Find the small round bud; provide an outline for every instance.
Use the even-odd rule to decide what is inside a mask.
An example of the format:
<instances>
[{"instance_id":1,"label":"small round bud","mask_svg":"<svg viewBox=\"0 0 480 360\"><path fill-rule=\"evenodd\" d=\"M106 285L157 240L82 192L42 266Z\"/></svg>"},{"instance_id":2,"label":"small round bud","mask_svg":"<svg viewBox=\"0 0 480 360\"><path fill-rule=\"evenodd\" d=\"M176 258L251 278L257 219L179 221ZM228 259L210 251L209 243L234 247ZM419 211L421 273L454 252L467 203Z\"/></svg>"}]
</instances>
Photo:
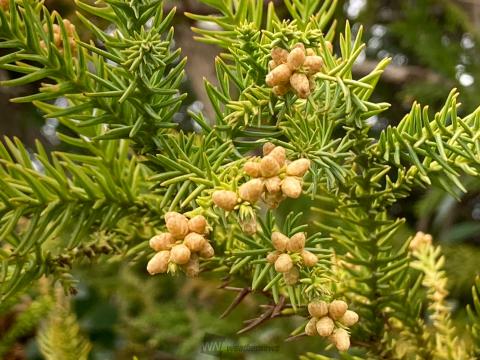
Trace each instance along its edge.
<instances>
[{"instance_id":1,"label":"small round bud","mask_svg":"<svg viewBox=\"0 0 480 360\"><path fill-rule=\"evenodd\" d=\"M205 234L207 229L207 223L206 218L202 215L196 215L188 221L188 226L190 231L193 232L200 234Z\"/></svg>"},{"instance_id":2,"label":"small round bud","mask_svg":"<svg viewBox=\"0 0 480 360\"><path fill-rule=\"evenodd\" d=\"M341 300L335 300L330 303L329 308L329 315L332 319L337 320L338 320L344 315L348 308L348 306L346 302Z\"/></svg>"},{"instance_id":3,"label":"small round bud","mask_svg":"<svg viewBox=\"0 0 480 360\"><path fill-rule=\"evenodd\" d=\"M284 273L290 271L293 267L293 262L291 258L288 254L281 254L275 262L274 267L275 265L275 270L278 272Z\"/></svg>"},{"instance_id":4,"label":"small round bud","mask_svg":"<svg viewBox=\"0 0 480 360\"><path fill-rule=\"evenodd\" d=\"M309 303L308 306L308 311L310 315L317 318L321 318L327 315L328 313L328 304L324 301L316 300L314 301Z\"/></svg>"},{"instance_id":5,"label":"small round bud","mask_svg":"<svg viewBox=\"0 0 480 360\"><path fill-rule=\"evenodd\" d=\"M263 191L264 185L262 180L258 179L253 179L240 186L239 191L239 195L241 199L247 201L252 204L256 203L259 199Z\"/></svg>"},{"instance_id":6,"label":"small round bud","mask_svg":"<svg viewBox=\"0 0 480 360\"><path fill-rule=\"evenodd\" d=\"M186 236L184 240L184 244L190 251L194 252L198 252L202 250L205 245L206 241L205 237L195 232L191 232Z\"/></svg>"},{"instance_id":7,"label":"small round bud","mask_svg":"<svg viewBox=\"0 0 480 360\"><path fill-rule=\"evenodd\" d=\"M190 259L191 253L188 247L183 244L181 244L174 246L171 250L170 258L172 262L173 262L180 265L187 264Z\"/></svg>"},{"instance_id":8,"label":"small round bud","mask_svg":"<svg viewBox=\"0 0 480 360\"><path fill-rule=\"evenodd\" d=\"M280 167L278 163L274 157L270 155L266 155L268 156L263 157L260 163L260 168L262 176L267 178L272 177L278 175L279 171L280 171Z\"/></svg>"},{"instance_id":9,"label":"small round bud","mask_svg":"<svg viewBox=\"0 0 480 360\"><path fill-rule=\"evenodd\" d=\"M314 56L307 56L304 61L303 65L306 70L308 75L313 75L321 71L321 70L323 66L323 61L321 57L316 55Z\"/></svg>"},{"instance_id":10,"label":"small round bud","mask_svg":"<svg viewBox=\"0 0 480 360\"><path fill-rule=\"evenodd\" d=\"M165 222L168 222L169 220L170 219L177 216L179 216L183 215L177 212L169 211L171 212L167 212L164 216Z\"/></svg>"},{"instance_id":11,"label":"small round bud","mask_svg":"<svg viewBox=\"0 0 480 360\"><path fill-rule=\"evenodd\" d=\"M186 265L184 265L184 269L185 273L188 277L195 277L199 275L200 269L199 259L197 255L193 254L192 255L190 259Z\"/></svg>"},{"instance_id":12,"label":"small round bud","mask_svg":"<svg viewBox=\"0 0 480 360\"><path fill-rule=\"evenodd\" d=\"M284 251L287 249L287 245L290 240L288 237L281 233L277 231L273 231L271 236L272 244L275 249L279 251Z\"/></svg>"},{"instance_id":13,"label":"small round bud","mask_svg":"<svg viewBox=\"0 0 480 360\"><path fill-rule=\"evenodd\" d=\"M310 160L306 159L299 159L290 163L287 167L286 172L288 176L294 176L303 177L308 170L310 166Z\"/></svg>"},{"instance_id":14,"label":"small round bud","mask_svg":"<svg viewBox=\"0 0 480 360\"><path fill-rule=\"evenodd\" d=\"M264 144L262 150L263 152L263 156L267 156L268 155L274 150L276 146L272 143L270 142L268 142Z\"/></svg>"},{"instance_id":15,"label":"small round bud","mask_svg":"<svg viewBox=\"0 0 480 360\"><path fill-rule=\"evenodd\" d=\"M247 161L244 166L244 172L248 175L252 177L256 178L260 176L261 168L260 163L252 161Z\"/></svg>"},{"instance_id":16,"label":"small round bud","mask_svg":"<svg viewBox=\"0 0 480 360\"><path fill-rule=\"evenodd\" d=\"M284 195L290 198L299 198L302 192L302 187L301 183L297 178L293 177L286 177L282 182L282 191Z\"/></svg>"},{"instance_id":17,"label":"small round bud","mask_svg":"<svg viewBox=\"0 0 480 360\"><path fill-rule=\"evenodd\" d=\"M305 327L305 332L307 336L317 336L318 334L316 327L316 324L318 320L317 318L313 317L308 322Z\"/></svg>"},{"instance_id":18,"label":"small round bud","mask_svg":"<svg viewBox=\"0 0 480 360\"><path fill-rule=\"evenodd\" d=\"M271 56L273 61L278 65L285 63L286 63L288 57L288 53L289 54L287 50L279 47L276 47L271 50Z\"/></svg>"},{"instance_id":19,"label":"small round bud","mask_svg":"<svg viewBox=\"0 0 480 360\"><path fill-rule=\"evenodd\" d=\"M308 77L304 74L300 73L294 73L290 78L290 84L296 93L298 97L305 99L306 98L310 95L310 86Z\"/></svg>"},{"instance_id":20,"label":"small round bud","mask_svg":"<svg viewBox=\"0 0 480 360\"><path fill-rule=\"evenodd\" d=\"M276 251L275 251L268 253L268 254L266 258L267 262L271 264L274 264L276 260L277 260L281 253L282 252Z\"/></svg>"},{"instance_id":21,"label":"small round bud","mask_svg":"<svg viewBox=\"0 0 480 360\"><path fill-rule=\"evenodd\" d=\"M302 250L305 246L305 244L306 238L304 232L294 234L287 243L287 251L292 252L298 252Z\"/></svg>"},{"instance_id":22,"label":"small round bud","mask_svg":"<svg viewBox=\"0 0 480 360\"><path fill-rule=\"evenodd\" d=\"M281 191L281 185L282 181L281 180L278 176L273 176L275 177L271 177L265 180L265 187L268 193L277 193Z\"/></svg>"},{"instance_id":23,"label":"small round bud","mask_svg":"<svg viewBox=\"0 0 480 360\"><path fill-rule=\"evenodd\" d=\"M307 334L309 336L316 336L318 335L317 328L317 323L318 319L316 318L311 318L305 326L305 334Z\"/></svg>"},{"instance_id":24,"label":"small round bud","mask_svg":"<svg viewBox=\"0 0 480 360\"><path fill-rule=\"evenodd\" d=\"M237 195L235 192L226 190L219 190L214 192L212 196L212 200L216 206L217 206L227 211L231 211L233 210L237 203Z\"/></svg>"},{"instance_id":25,"label":"small round bud","mask_svg":"<svg viewBox=\"0 0 480 360\"><path fill-rule=\"evenodd\" d=\"M200 257L207 259L212 258L214 255L214 249L208 241L206 241L203 247L200 251L199 253Z\"/></svg>"},{"instance_id":26,"label":"small round bud","mask_svg":"<svg viewBox=\"0 0 480 360\"><path fill-rule=\"evenodd\" d=\"M354 325L358 322L359 318L358 314L355 312L351 310L347 310L343 316L341 317L339 321L344 325L348 327L350 327Z\"/></svg>"},{"instance_id":27,"label":"small round bud","mask_svg":"<svg viewBox=\"0 0 480 360\"><path fill-rule=\"evenodd\" d=\"M298 70L303 64L305 60L305 52L303 49L299 48L294 48L289 54L287 58L287 64L292 71Z\"/></svg>"},{"instance_id":28,"label":"small round bud","mask_svg":"<svg viewBox=\"0 0 480 360\"><path fill-rule=\"evenodd\" d=\"M287 83L285 84L281 84L274 86L273 86L272 90L275 95L279 97L284 95L287 94L290 89L290 85Z\"/></svg>"},{"instance_id":29,"label":"small round bud","mask_svg":"<svg viewBox=\"0 0 480 360\"><path fill-rule=\"evenodd\" d=\"M318 259L316 255L311 252L306 250L302 250L301 254L304 265L308 267L312 267L316 265L318 261Z\"/></svg>"},{"instance_id":30,"label":"small round bud","mask_svg":"<svg viewBox=\"0 0 480 360\"><path fill-rule=\"evenodd\" d=\"M275 86L280 84L287 83L292 75L292 73L288 65L286 64L281 64L275 68L267 75L266 80L266 84L271 87Z\"/></svg>"},{"instance_id":31,"label":"small round bud","mask_svg":"<svg viewBox=\"0 0 480 360\"><path fill-rule=\"evenodd\" d=\"M167 272L169 259L170 259L170 251L166 250L158 252L157 252L148 263L147 266L147 271L152 275L160 273L164 273Z\"/></svg>"},{"instance_id":32,"label":"small round bud","mask_svg":"<svg viewBox=\"0 0 480 360\"><path fill-rule=\"evenodd\" d=\"M345 329L339 328L334 331L332 336L328 339L334 344L337 349L338 350L343 352L348 350L350 346L350 337L348 333Z\"/></svg>"},{"instance_id":33,"label":"small round bud","mask_svg":"<svg viewBox=\"0 0 480 360\"><path fill-rule=\"evenodd\" d=\"M314 56L316 55L315 51L311 48L307 48L306 51L306 55L309 56Z\"/></svg>"},{"instance_id":34,"label":"small round bud","mask_svg":"<svg viewBox=\"0 0 480 360\"><path fill-rule=\"evenodd\" d=\"M154 250L158 252L159 251L166 250L170 249L171 245L175 243L175 239L174 238L170 233L162 233L153 237L149 240L149 246Z\"/></svg>"},{"instance_id":35,"label":"small round bud","mask_svg":"<svg viewBox=\"0 0 480 360\"><path fill-rule=\"evenodd\" d=\"M167 221L166 222L166 226L171 235L177 239L181 239L185 237L188 233L189 231L188 220L184 215L176 213L178 214L171 216L169 216Z\"/></svg>"},{"instance_id":36,"label":"small round bud","mask_svg":"<svg viewBox=\"0 0 480 360\"><path fill-rule=\"evenodd\" d=\"M278 66L276 62L274 60L270 60L268 64L268 67L270 71L276 67Z\"/></svg>"},{"instance_id":37,"label":"small round bud","mask_svg":"<svg viewBox=\"0 0 480 360\"><path fill-rule=\"evenodd\" d=\"M316 324L316 329L318 333L321 337L327 337L331 335L335 327L334 321L330 318L330 317L326 316L319 319Z\"/></svg>"},{"instance_id":38,"label":"small round bud","mask_svg":"<svg viewBox=\"0 0 480 360\"><path fill-rule=\"evenodd\" d=\"M293 285L297 283L299 279L300 274L298 269L295 267L293 267L290 271L283 273L283 277L286 285Z\"/></svg>"},{"instance_id":39,"label":"small round bud","mask_svg":"<svg viewBox=\"0 0 480 360\"><path fill-rule=\"evenodd\" d=\"M269 154L269 156L272 156L277 162L280 167L283 167L285 164L286 158L286 154L285 149L281 146L276 146Z\"/></svg>"}]
</instances>

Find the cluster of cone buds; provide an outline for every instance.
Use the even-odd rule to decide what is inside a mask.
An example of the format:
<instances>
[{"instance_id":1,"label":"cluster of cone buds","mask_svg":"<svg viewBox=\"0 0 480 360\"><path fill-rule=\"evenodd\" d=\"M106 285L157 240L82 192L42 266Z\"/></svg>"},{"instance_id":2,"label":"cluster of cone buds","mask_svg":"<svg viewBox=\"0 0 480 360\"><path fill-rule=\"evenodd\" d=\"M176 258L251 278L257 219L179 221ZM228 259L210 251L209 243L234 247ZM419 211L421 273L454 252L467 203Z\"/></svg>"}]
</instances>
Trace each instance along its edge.
<instances>
[{"instance_id":1,"label":"cluster of cone buds","mask_svg":"<svg viewBox=\"0 0 480 360\"><path fill-rule=\"evenodd\" d=\"M75 26L67 18L62 21L66 31L69 44L73 52L76 52L77 44L75 40ZM53 24L53 42L56 48L62 53L64 47L63 44L61 29L58 24ZM43 39L40 43L41 49L48 49ZM48 26L44 24L44 31L48 33Z\"/></svg>"},{"instance_id":2,"label":"cluster of cone buds","mask_svg":"<svg viewBox=\"0 0 480 360\"><path fill-rule=\"evenodd\" d=\"M245 173L253 178L239 187L238 193L226 190L218 190L213 193L212 199L215 204L227 211L232 211L240 200L255 204L261 197L270 208L274 208L278 207L279 203L287 197L292 198L298 198L302 192L302 178L308 170L311 162L307 159L299 159L291 162L287 162L284 148L267 142L263 147L263 158L254 160L250 160L245 163L244 168Z\"/></svg>"},{"instance_id":3,"label":"cluster of cone buds","mask_svg":"<svg viewBox=\"0 0 480 360\"><path fill-rule=\"evenodd\" d=\"M271 236L272 244L275 250L267 255L267 261L272 264L277 272L282 273L286 284L289 285L294 285L299 280L299 271L295 264L295 259L300 260L297 262L309 267L316 266L318 259L316 255L309 251L305 250L305 242L306 240L305 233L301 232L295 234L289 238L285 235L279 232L273 232Z\"/></svg>"},{"instance_id":4,"label":"cluster of cone buds","mask_svg":"<svg viewBox=\"0 0 480 360\"><path fill-rule=\"evenodd\" d=\"M430 234L426 234L420 231L416 233L416 234L409 244L409 248L411 251L415 251L419 250L424 247L432 244L432 237Z\"/></svg>"},{"instance_id":5,"label":"cluster of cone buds","mask_svg":"<svg viewBox=\"0 0 480 360\"><path fill-rule=\"evenodd\" d=\"M308 312L312 317L307 324L305 328L305 333L309 336L319 336L328 338L330 342L334 344L339 351L347 351L350 346L350 336L345 327L350 327L358 323L359 317L357 313L348 309L347 303L341 300L335 300L328 304L324 301L320 301L316 300L308 304Z\"/></svg>"},{"instance_id":6,"label":"cluster of cone buds","mask_svg":"<svg viewBox=\"0 0 480 360\"><path fill-rule=\"evenodd\" d=\"M205 217L200 214L189 219L183 215L176 212L168 212L165 216L166 225L168 232L162 233L151 238L149 242L150 247L157 252L147 264L147 270L151 275L168 272L169 264L175 264L181 266L187 275L191 277L198 275L199 271L199 258L211 258L214 254L214 249L205 237L207 233L207 223Z\"/></svg>"},{"instance_id":7,"label":"cluster of cone buds","mask_svg":"<svg viewBox=\"0 0 480 360\"><path fill-rule=\"evenodd\" d=\"M315 54L314 49L305 49L304 45L300 43L295 45L289 53L286 49L277 47L273 48L271 52L272 59L269 63L269 72L266 78L266 84L273 88L273 92L278 96L283 96L292 88L299 98L307 98L316 85L312 76L321 71L323 65L323 61L321 57Z\"/></svg>"}]
</instances>

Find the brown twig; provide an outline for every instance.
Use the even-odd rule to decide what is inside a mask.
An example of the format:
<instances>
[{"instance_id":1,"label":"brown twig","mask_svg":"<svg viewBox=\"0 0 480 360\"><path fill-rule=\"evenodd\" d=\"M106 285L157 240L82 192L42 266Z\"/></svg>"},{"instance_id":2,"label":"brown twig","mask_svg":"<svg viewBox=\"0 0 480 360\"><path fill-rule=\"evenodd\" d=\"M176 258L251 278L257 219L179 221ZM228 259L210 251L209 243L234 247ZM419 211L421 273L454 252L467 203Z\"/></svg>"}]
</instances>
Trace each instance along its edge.
<instances>
[{"instance_id":1,"label":"brown twig","mask_svg":"<svg viewBox=\"0 0 480 360\"><path fill-rule=\"evenodd\" d=\"M220 318L224 318L225 317L229 314L242 302L244 298L252 292L251 288L247 287L242 289L238 294L233 301L221 315Z\"/></svg>"}]
</instances>

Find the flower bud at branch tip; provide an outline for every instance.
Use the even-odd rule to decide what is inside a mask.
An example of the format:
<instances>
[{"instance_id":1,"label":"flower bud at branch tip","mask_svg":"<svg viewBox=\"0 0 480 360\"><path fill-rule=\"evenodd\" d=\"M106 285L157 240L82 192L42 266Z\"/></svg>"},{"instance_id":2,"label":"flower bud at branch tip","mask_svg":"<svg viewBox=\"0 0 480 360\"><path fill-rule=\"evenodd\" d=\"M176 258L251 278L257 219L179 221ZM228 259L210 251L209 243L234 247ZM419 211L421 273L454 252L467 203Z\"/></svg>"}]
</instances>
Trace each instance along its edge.
<instances>
[{"instance_id":1,"label":"flower bud at branch tip","mask_svg":"<svg viewBox=\"0 0 480 360\"><path fill-rule=\"evenodd\" d=\"M237 195L235 192L226 190L219 190L214 192L212 196L212 200L216 206L217 206L227 211L231 211L234 209L237 204Z\"/></svg>"},{"instance_id":2,"label":"flower bud at branch tip","mask_svg":"<svg viewBox=\"0 0 480 360\"><path fill-rule=\"evenodd\" d=\"M347 311L348 307L347 303L341 300L335 300L330 303L329 308L329 314L331 318L335 320L339 320L345 313Z\"/></svg>"},{"instance_id":3,"label":"flower bud at branch tip","mask_svg":"<svg viewBox=\"0 0 480 360\"><path fill-rule=\"evenodd\" d=\"M317 301L310 302L308 305L308 311L310 315L314 317L319 318L326 316L328 313L328 305L325 301L315 300Z\"/></svg>"},{"instance_id":4,"label":"flower bud at branch tip","mask_svg":"<svg viewBox=\"0 0 480 360\"><path fill-rule=\"evenodd\" d=\"M163 233L152 237L149 241L149 245L153 250L157 251L168 250L175 241L174 237L169 233Z\"/></svg>"},{"instance_id":5,"label":"flower bud at branch tip","mask_svg":"<svg viewBox=\"0 0 480 360\"><path fill-rule=\"evenodd\" d=\"M306 335L311 336L317 336L318 334L316 327L316 324L318 320L317 318L313 317L308 322L305 327L305 331Z\"/></svg>"},{"instance_id":6,"label":"flower bud at branch tip","mask_svg":"<svg viewBox=\"0 0 480 360\"><path fill-rule=\"evenodd\" d=\"M284 273L290 271L293 267L293 262L291 258L288 254L281 254L275 262L274 267L275 265L275 270L278 272Z\"/></svg>"},{"instance_id":7,"label":"flower bud at branch tip","mask_svg":"<svg viewBox=\"0 0 480 360\"><path fill-rule=\"evenodd\" d=\"M193 232L191 232L186 236L184 240L184 244L190 251L195 252L201 251L205 245L206 241L206 239L201 235L197 233Z\"/></svg>"},{"instance_id":8,"label":"flower bud at branch tip","mask_svg":"<svg viewBox=\"0 0 480 360\"><path fill-rule=\"evenodd\" d=\"M305 250L302 250L301 254L304 265L308 267L312 267L316 265L318 261L318 257L313 253L309 251Z\"/></svg>"},{"instance_id":9,"label":"flower bud at branch tip","mask_svg":"<svg viewBox=\"0 0 480 360\"><path fill-rule=\"evenodd\" d=\"M168 268L168 264L170 257L170 251L166 250L158 252L157 252L148 263L147 266L147 271L152 275L160 273L164 273L167 272Z\"/></svg>"},{"instance_id":10,"label":"flower bud at branch tip","mask_svg":"<svg viewBox=\"0 0 480 360\"><path fill-rule=\"evenodd\" d=\"M202 215L196 215L188 221L189 230L196 233L201 234L205 234L207 229L207 222L204 216Z\"/></svg>"},{"instance_id":11,"label":"flower bud at branch tip","mask_svg":"<svg viewBox=\"0 0 480 360\"><path fill-rule=\"evenodd\" d=\"M288 237L283 234L279 232L275 231L276 232L272 232L271 238L273 247L277 250L280 251L285 251L287 247L287 245L290 240Z\"/></svg>"},{"instance_id":12,"label":"flower bud at branch tip","mask_svg":"<svg viewBox=\"0 0 480 360\"><path fill-rule=\"evenodd\" d=\"M189 231L188 220L184 215L176 213L168 215L166 222L166 226L171 235L177 239L183 239L187 235Z\"/></svg>"},{"instance_id":13,"label":"flower bud at branch tip","mask_svg":"<svg viewBox=\"0 0 480 360\"><path fill-rule=\"evenodd\" d=\"M344 352L342 351L347 351L350 347L350 336L346 330L341 328L339 328L335 330L333 334L330 338L331 341L339 351Z\"/></svg>"},{"instance_id":14,"label":"flower bud at branch tip","mask_svg":"<svg viewBox=\"0 0 480 360\"><path fill-rule=\"evenodd\" d=\"M299 198L302 192L302 187L301 183L297 178L293 177L288 177L283 180L282 185L282 191L284 195L290 198Z\"/></svg>"},{"instance_id":15,"label":"flower bud at branch tip","mask_svg":"<svg viewBox=\"0 0 480 360\"><path fill-rule=\"evenodd\" d=\"M330 318L330 317L326 316L319 319L316 324L316 328L319 335L323 337L327 337L331 335L335 327L334 321Z\"/></svg>"},{"instance_id":16,"label":"flower bud at branch tip","mask_svg":"<svg viewBox=\"0 0 480 360\"><path fill-rule=\"evenodd\" d=\"M248 175L255 178L260 176L261 170L261 168L260 163L252 161L247 161L244 166L244 172Z\"/></svg>"},{"instance_id":17,"label":"flower bud at branch tip","mask_svg":"<svg viewBox=\"0 0 480 360\"><path fill-rule=\"evenodd\" d=\"M262 180L258 179L253 179L240 186L239 191L239 195L241 199L247 201L252 204L256 203L259 200L264 188L264 185Z\"/></svg>"},{"instance_id":18,"label":"flower bud at branch tip","mask_svg":"<svg viewBox=\"0 0 480 360\"><path fill-rule=\"evenodd\" d=\"M260 163L260 167L261 173L262 176L267 178L272 177L278 175L278 174L280 170L280 166L276 159L273 155L268 155L264 157L263 157Z\"/></svg>"},{"instance_id":19,"label":"flower bud at branch tip","mask_svg":"<svg viewBox=\"0 0 480 360\"><path fill-rule=\"evenodd\" d=\"M187 246L183 245L185 244L175 245L171 250L171 261L177 264L182 265L187 263L190 259L191 253Z\"/></svg>"},{"instance_id":20,"label":"flower bud at branch tip","mask_svg":"<svg viewBox=\"0 0 480 360\"><path fill-rule=\"evenodd\" d=\"M289 240L287 244L287 251L292 252L298 252L302 250L305 246L305 244L306 238L304 233L300 232L292 236Z\"/></svg>"}]
</instances>

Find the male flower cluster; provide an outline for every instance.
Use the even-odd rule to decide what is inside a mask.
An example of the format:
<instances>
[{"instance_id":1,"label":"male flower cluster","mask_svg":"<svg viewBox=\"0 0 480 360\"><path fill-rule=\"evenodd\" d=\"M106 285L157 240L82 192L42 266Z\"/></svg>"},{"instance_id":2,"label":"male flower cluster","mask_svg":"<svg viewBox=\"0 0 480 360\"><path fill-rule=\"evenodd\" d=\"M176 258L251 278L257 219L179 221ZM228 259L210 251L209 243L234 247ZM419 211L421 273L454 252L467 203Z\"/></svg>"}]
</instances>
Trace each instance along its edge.
<instances>
[{"instance_id":1,"label":"male flower cluster","mask_svg":"<svg viewBox=\"0 0 480 360\"><path fill-rule=\"evenodd\" d=\"M345 327L350 327L357 323L359 319L358 313L348 309L347 303L341 300L335 300L328 304L324 301L320 301L316 300L308 304L308 312L312 317L305 327L305 333L309 336L319 336L328 338L330 342L334 344L339 351L347 351L350 346L350 336Z\"/></svg>"},{"instance_id":2,"label":"male flower cluster","mask_svg":"<svg viewBox=\"0 0 480 360\"><path fill-rule=\"evenodd\" d=\"M233 191L225 190L218 190L213 193L212 198L214 204L227 211L233 211L238 202L245 201L253 205L262 198L266 205L272 208L278 207L279 203L287 197L292 198L298 198L302 192L302 178L308 170L311 162L307 159L300 159L290 162L286 160L285 148L270 143L266 143L263 148L263 158L255 158L246 162L244 166L244 173L253 178L240 186L237 193Z\"/></svg>"},{"instance_id":3,"label":"male flower cluster","mask_svg":"<svg viewBox=\"0 0 480 360\"><path fill-rule=\"evenodd\" d=\"M75 39L75 26L67 18L62 21L66 31L69 44L73 52L77 51L76 50L77 46ZM56 48L61 52L63 52L64 48L61 30L60 26L57 24L53 24L52 29L53 27L53 42ZM47 46L43 40L39 43L42 49L47 49ZM48 34L48 26L44 24L44 31Z\"/></svg>"},{"instance_id":4,"label":"male flower cluster","mask_svg":"<svg viewBox=\"0 0 480 360\"><path fill-rule=\"evenodd\" d=\"M304 265L308 267L314 267L318 261L318 259L316 255L309 251L305 250L305 244L306 238L303 232L296 233L290 238L280 232L274 231L271 236L272 244L275 250L267 255L267 261L273 264L276 271L283 274L286 285L293 285L298 281L299 275L298 267L294 267L295 263Z\"/></svg>"},{"instance_id":5,"label":"male flower cluster","mask_svg":"<svg viewBox=\"0 0 480 360\"><path fill-rule=\"evenodd\" d=\"M149 242L150 247L157 252L147 264L147 270L151 275L168 272L169 264L180 265L188 276L192 277L198 275L199 271L199 257L204 258L211 258L214 254L214 250L205 237L207 233L207 223L205 217L200 214L189 219L183 215L176 212L168 212L165 216L166 225L168 232L162 233L151 238Z\"/></svg>"},{"instance_id":6,"label":"male flower cluster","mask_svg":"<svg viewBox=\"0 0 480 360\"><path fill-rule=\"evenodd\" d=\"M300 43L295 45L289 53L286 49L277 47L273 48L271 52L272 59L269 63L269 67L270 71L267 75L266 80L266 84L273 88L273 92L278 96L283 96L290 90L294 91L299 98L307 98L316 85L312 76L321 71L323 64L323 59L314 53L313 49L305 49L304 45Z\"/></svg>"},{"instance_id":7,"label":"male flower cluster","mask_svg":"<svg viewBox=\"0 0 480 360\"><path fill-rule=\"evenodd\" d=\"M428 246L432 244L432 237L430 234L426 234L420 231L415 234L409 245L409 249L412 251L417 251L426 246Z\"/></svg>"}]
</instances>

